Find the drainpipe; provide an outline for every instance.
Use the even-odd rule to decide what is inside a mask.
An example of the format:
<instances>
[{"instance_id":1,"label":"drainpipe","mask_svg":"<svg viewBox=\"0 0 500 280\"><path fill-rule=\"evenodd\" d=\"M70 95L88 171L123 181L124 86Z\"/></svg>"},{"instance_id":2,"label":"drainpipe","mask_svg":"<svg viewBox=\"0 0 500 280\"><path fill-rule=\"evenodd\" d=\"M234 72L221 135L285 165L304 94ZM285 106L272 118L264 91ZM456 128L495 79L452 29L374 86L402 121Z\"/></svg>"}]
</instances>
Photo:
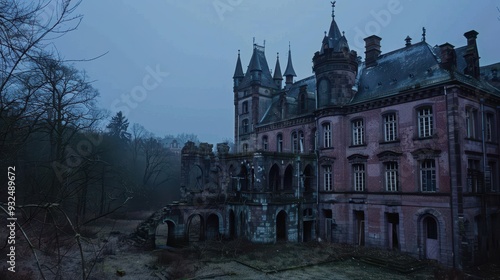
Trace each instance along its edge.
<instances>
[{"instance_id":1,"label":"drainpipe","mask_svg":"<svg viewBox=\"0 0 500 280\"><path fill-rule=\"evenodd\" d=\"M320 170L319 161L319 153L318 144L319 132L318 134L319 128L319 120L316 116L316 126L315 145L316 165L316 202L317 206L316 221L316 237L319 241L320 229L319 231L320 214L319 193L319 181L319 168Z\"/></svg>"},{"instance_id":2,"label":"drainpipe","mask_svg":"<svg viewBox=\"0 0 500 280\"><path fill-rule=\"evenodd\" d=\"M444 86L444 92L447 115L446 122L448 145L448 156L450 179L450 197L451 219L452 224L451 228L452 242L452 259L453 267L461 269L461 252L459 246L460 239L458 235L459 234L458 225L460 218L459 219L458 190L458 185L462 185L459 177L452 175L457 175L460 162L460 158L456 158L457 149L455 142L458 140L453 137L453 143L450 139L450 136L454 134L456 124L455 119L455 112L449 108L450 106L447 93L447 86ZM454 108L454 103L450 105ZM450 111L454 115L450 116ZM451 96L452 100L453 102L453 96ZM450 121L452 126L450 128ZM452 162L456 162L453 165ZM454 186L454 181L456 182Z\"/></svg>"},{"instance_id":3,"label":"drainpipe","mask_svg":"<svg viewBox=\"0 0 500 280\"><path fill-rule=\"evenodd\" d=\"M483 232L481 233L482 237L481 251L487 255L489 255L487 251L488 237L489 228L487 215L488 209L487 204L486 185L485 187L486 177L487 161L485 135L485 122L484 103L485 99L481 97L480 101L481 117L482 141L483 163L483 185L482 183L483 188L481 196L482 197L481 206L481 215L484 221L483 226Z\"/></svg>"}]
</instances>

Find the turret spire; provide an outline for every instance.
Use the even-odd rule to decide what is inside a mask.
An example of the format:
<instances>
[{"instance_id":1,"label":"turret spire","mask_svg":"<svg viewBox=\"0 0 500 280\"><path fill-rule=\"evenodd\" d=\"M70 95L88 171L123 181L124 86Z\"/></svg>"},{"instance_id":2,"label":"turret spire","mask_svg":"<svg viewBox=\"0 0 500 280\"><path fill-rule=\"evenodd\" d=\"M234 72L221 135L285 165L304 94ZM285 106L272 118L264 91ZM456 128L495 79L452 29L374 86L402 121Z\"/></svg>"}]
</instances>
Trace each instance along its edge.
<instances>
[{"instance_id":1,"label":"turret spire","mask_svg":"<svg viewBox=\"0 0 500 280\"><path fill-rule=\"evenodd\" d=\"M281 71L279 60L279 51L277 54L277 58L274 72L273 79L275 82L278 88L281 89L281 86L283 78Z\"/></svg>"},{"instance_id":2,"label":"turret spire","mask_svg":"<svg viewBox=\"0 0 500 280\"><path fill-rule=\"evenodd\" d=\"M292 84L293 82L293 77L295 77L297 76L294 70L292 62L291 53L291 47L289 42L288 60L286 69L284 75L286 78L286 84L287 86Z\"/></svg>"},{"instance_id":3,"label":"turret spire","mask_svg":"<svg viewBox=\"0 0 500 280\"><path fill-rule=\"evenodd\" d=\"M239 86L239 84L244 77L244 74L241 62L240 55L240 50L238 50L238 56L234 74L233 76L234 84L235 87Z\"/></svg>"}]
</instances>

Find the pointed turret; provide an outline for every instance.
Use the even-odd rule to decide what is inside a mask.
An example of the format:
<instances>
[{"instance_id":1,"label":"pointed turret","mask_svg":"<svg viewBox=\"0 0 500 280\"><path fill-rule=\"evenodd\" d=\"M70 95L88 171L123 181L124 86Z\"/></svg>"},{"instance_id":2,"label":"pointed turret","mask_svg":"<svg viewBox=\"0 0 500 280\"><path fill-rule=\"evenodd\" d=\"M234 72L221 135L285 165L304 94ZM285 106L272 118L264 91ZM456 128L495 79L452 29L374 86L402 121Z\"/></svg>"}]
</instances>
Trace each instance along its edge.
<instances>
[{"instance_id":1,"label":"pointed turret","mask_svg":"<svg viewBox=\"0 0 500 280\"><path fill-rule=\"evenodd\" d=\"M279 53L277 53L277 58L274 72L273 79L275 82L278 89L281 89L282 85L283 76L282 75L279 60Z\"/></svg>"},{"instance_id":2,"label":"pointed turret","mask_svg":"<svg viewBox=\"0 0 500 280\"><path fill-rule=\"evenodd\" d=\"M233 76L234 86L235 88L239 86L244 77L240 56L240 50L238 50L238 56L234 74Z\"/></svg>"},{"instance_id":3,"label":"pointed turret","mask_svg":"<svg viewBox=\"0 0 500 280\"><path fill-rule=\"evenodd\" d=\"M286 87L292 86L290 85L293 84L293 77L295 77L297 76L294 70L292 62L291 53L291 49L289 44L288 59L287 66L284 75L286 78L286 82L285 80Z\"/></svg>"},{"instance_id":4,"label":"pointed turret","mask_svg":"<svg viewBox=\"0 0 500 280\"><path fill-rule=\"evenodd\" d=\"M256 45L254 43L254 47L253 52L249 66L249 69L251 76L252 81L261 81L262 67L258 56L257 49Z\"/></svg>"},{"instance_id":5,"label":"pointed turret","mask_svg":"<svg viewBox=\"0 0 500 280\"><path fill-rule=\"evenodd\" d=\"M332 2L332 19L329 30L327 35L325 31L325 36L322 42L322 47L321 45L320 53L324 53L325 49L333 49L333 51L338 52L346 50L349 51L349 47L347 43L347 39L345 37L342 32L342 35L334 18L334 14L335 2Z\"/></svg>"},{"instance_id":6,"label":"pointed turret","mask_svg":"<svg viewBox=\"0 0 500 280\"><path fill-rule=\"evenodd\" d=\"M333 106L341 106L349 101L355 93L353 89L357 74L358 64L357 52L351 51L344 33L341 33L335 21L335 13L334 15L335 2L332 2L332 19L328 34L326 31L323 39L320 51L316 52L313 58L313 70L315 74L317 83L317 102L318 108Z\"/></svg>"}]
</instances>

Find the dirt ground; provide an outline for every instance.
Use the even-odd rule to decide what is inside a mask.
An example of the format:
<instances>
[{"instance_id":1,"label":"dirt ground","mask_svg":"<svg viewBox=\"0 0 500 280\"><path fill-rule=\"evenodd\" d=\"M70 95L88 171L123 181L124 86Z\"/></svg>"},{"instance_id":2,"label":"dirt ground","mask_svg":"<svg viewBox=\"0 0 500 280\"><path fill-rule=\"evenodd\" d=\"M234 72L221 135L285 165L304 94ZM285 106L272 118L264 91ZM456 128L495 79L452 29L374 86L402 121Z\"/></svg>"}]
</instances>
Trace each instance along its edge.
<instances>
[{"instance_id":1,"label":"dirt ground","mask_svg":"<svg viewBox=\"0 0 500 280\"><path fill-rule=\"evenodd\" d=\"M129 238L138 224L149 215L132 215L133 220L113 219L103 219L91 227L87 227L85 231L88 236L85 240L84 249L86 263L85 268L89 280L114 279L136 279L140 280L161 279L325 279L500 279L498 267L494 266L491 273L491 265L485 269L477 268L476 275L489 271L484 278L463 274L457 278L455 274L440 269L435 263L418 261L404 254L384 250L346 245L313 242L305 243L282 243L263 245L258 245L242 240L199 242L180 248L172 248L153 250L144 248ZM60 265L64 271L62 279L81 279L81 259L77 247L73 246L69 249ZM24 273L14 276L0 273L0 279L40 279L30 254L27 250L17 267ZM48 279L54 279L49 269L44 268ZM47 258L42 258L42 262L49 263ZM35 273L27 273L30 269Z\"/></svg>"}]
</instances>

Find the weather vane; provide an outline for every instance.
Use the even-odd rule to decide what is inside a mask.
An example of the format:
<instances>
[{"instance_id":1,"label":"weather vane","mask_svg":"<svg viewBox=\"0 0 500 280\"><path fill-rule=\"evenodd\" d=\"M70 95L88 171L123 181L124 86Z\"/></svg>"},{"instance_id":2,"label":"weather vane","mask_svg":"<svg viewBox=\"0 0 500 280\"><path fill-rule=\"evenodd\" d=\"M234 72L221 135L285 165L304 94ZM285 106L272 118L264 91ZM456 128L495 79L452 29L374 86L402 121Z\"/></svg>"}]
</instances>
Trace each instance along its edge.
<instances>
[{"instance_id":1,"label":"weather vane","mask_svg":"<svg viewBox=\"0 0 500 280\"><path fill-rule=\"evenodd\" d=\"M423 34L422 32L422 41L425 42L426 40L426 30L424 26L422 29Z\"/></svg>"},{"instance_id":2,"label":"weather vane","mask_svg":"<svg viewBox=\"0 0 500 280\"><path fill-rule=\"evenodd\" d=\"M334 17L334 10L336 2L337 1L333 1L332 3L331 1L332 9L332 17Z\"/></svg>"}]
</instances>

